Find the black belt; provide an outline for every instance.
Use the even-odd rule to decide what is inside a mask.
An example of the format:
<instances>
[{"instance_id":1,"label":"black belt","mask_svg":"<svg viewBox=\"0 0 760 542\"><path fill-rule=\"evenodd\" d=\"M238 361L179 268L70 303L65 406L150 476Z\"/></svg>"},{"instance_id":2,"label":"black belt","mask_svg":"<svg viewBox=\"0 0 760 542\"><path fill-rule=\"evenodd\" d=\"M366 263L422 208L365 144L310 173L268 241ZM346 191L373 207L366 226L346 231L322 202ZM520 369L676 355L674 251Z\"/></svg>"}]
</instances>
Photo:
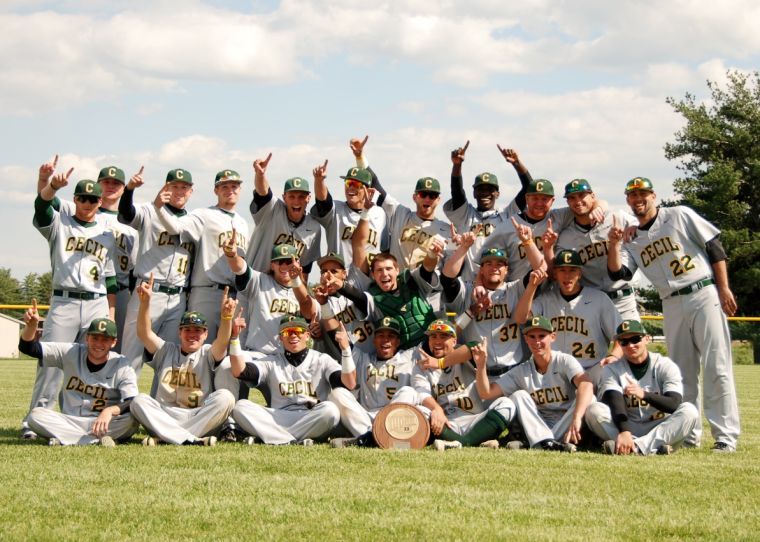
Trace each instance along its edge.
<instances>
[{"instance_id":1,"label":"black belt","mask_svg":"<svg viewBox=\"0 0 760 542\"><path fill-rule=\"evenodd\" d=\"M183 287L175 287L162 285L154 282L152 290L156 292L163 293L169 295L175 295L181 293L187 289ZM143 278L141 282L147 282Z\"/></svg>"},{"instance_id":2,"label":"black belt","mask_svg":"<svg viewBox=\"0 0 760 542\"><path fill-rule=\"evenodd\" d=\"M106 295L106 294L90 292L82 292L67 290L53 289L53 295L62 297L66 298L84 300L90 300L97 299Z\"/></svg>"},{"instance_id":3,"label":"black belt","mask_svg":"<svg viewBox=\"0 0 760 542\"><path fill-rule=\"evenodd\" d=\"M613 300L619 298L627 296L633 294L633 288L626 287L618 290L609 292L605 292L609 298Z\"/></svg>"},{"instance_id":4,"label":"black belt","mask_svg":"<svg viewBox=\"0 0 760 542\"><path fill-rule=\"evenodd\" d=\"M496 376L500 376L504 374L509 371L517 365L511 365L509 366L499 366L487 367L486 371L488 376L494 377Z\"/></svg>"},{"instance_id":5,"label":"black belt","mask_svg":"<svg viewBox=\"0 0 760 542\"><path fill-rule=\"evenodd\" d=\"M699 290L705 287L715 284L714 279L710 278L706 278L691 284L679 290L672 293L670 297L685 295L687 295Z\"/></svg>"},{"instance_id":6,"label":"black belt","mask_svg":"<svg viewBox=\"0 0 760 542\"><path fill-rule=\"evenodd\" d=\"M119 284L118 287L118 291L122 291L128 289L129 287L129 285L123 285Z\"/></svg>"}]
</instances>

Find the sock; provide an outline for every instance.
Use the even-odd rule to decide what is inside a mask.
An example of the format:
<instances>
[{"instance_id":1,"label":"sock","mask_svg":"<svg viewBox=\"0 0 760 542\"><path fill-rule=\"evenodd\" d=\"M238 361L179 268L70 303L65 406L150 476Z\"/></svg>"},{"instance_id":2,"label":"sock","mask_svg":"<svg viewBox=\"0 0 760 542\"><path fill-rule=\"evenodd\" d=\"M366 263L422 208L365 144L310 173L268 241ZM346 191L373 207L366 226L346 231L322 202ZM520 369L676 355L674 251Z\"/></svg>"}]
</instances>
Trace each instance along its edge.
<instances>
[{"instance_id":1,"label":"sock","mask_svg":"<svg viewBox=\"0 0 760 542\"><path fill-rule=\"evenodd\" d=\"M491 439L495 439L507 428L507 423L501 414L494 410L489 410L484 417L475 424L472 427L460 440L464 446L477 446L483 442Z\"/></svg>"}]
</instances>

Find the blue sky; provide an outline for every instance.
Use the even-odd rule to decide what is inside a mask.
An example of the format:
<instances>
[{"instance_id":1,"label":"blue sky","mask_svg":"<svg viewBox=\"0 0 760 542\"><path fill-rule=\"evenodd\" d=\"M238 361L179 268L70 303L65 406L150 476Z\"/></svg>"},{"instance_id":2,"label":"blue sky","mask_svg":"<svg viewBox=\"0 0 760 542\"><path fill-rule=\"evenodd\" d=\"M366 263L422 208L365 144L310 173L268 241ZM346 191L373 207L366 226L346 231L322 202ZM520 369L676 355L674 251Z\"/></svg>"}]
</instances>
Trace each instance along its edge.
<instances>
[{"instance_id":1,"label":"blue sky","mask_svg":"<svg viewBox=\"0 0 760 542\"><path fill-rule=\"evenodd\" d=\"M516 189L516 177L497 152L496 143L517 149L534 176L547 177L557 186L583 176L614 209L622 206L622 183L636 175L650 176L662 198L670 195L676 167L664 159L662 147L684 123L665 103L666 96L682 97L687 91L704 98L707 79L723 82L727 68L748 71L758 68L760 6L751 1L579 2L522 1L517 7L498 1L442 2L421 1L367 3L344 1L64 1L4 0L0 6L0 67L0 189L4 191L0 227L5 231L3 264L17 276L50 269L46 243L30 224L37 168L58 152L61 168L75 167L74 178L93 178L102 165L118 164L130 175L144 165L147 182L135 200L151 201L169 169L181 167L191 170L197 185L189 207L211 205L214 173L232 167L247 179L241 210L246 215L252 187L252 160L273 153L268 175L276 190L289 176L309 176L313 167L329 158L328 182L334 194L342 191L339 178L352 163L347 140L368 134L367 156L393 196L410 204L414 180L432 174L448 187L451 149L471 140L464 168L467 183L482 170L499 175L503 205Z\"/></svg>"}]
</instances>

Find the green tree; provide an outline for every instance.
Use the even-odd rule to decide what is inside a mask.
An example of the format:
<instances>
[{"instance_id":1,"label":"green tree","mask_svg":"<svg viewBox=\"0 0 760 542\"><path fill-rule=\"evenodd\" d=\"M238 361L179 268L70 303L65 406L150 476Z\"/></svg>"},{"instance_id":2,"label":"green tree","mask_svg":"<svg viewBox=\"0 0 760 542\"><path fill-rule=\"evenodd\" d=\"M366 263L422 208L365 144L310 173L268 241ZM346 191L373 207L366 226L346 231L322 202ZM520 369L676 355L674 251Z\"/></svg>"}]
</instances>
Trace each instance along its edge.
<instances>
[{"instance_id":1,"label":"green tree","mask_svg":"<svg viewBox=\"0 0 760 542\"><path fill-rule=\"evenodd\" d=\"M7 268L0 268L0 304L4 305L9 304L18 304L22 302L20 295L20 285L18 280L11 275L11 270ZM3 309L3 312L14 317L19 317L24 311Z\"/></svg>"},{"instance_id":2,"label":"green tree","mask_svg":"<svg viewBox=\"0 0 760 542\"><path fill-rule=\"evenodd\" d=\"M674 190L680 197L680 202L693 208L723 231L721 238L729 258L729 279L739 307L739 315L759 316L760 282L760 173L760 71L749 74L729 70L725 87L721 87L717 82L707 81L710 100L700 101L692 94L688 94L682 99L667 98L667 103L686 119L686 125L674 135L675 141L665 145L665 157L678 162L678 169L685 175L674 182ZM760 326L754 324L753 340L755 362L760 364Z\"/></svg>"}]
</instances>

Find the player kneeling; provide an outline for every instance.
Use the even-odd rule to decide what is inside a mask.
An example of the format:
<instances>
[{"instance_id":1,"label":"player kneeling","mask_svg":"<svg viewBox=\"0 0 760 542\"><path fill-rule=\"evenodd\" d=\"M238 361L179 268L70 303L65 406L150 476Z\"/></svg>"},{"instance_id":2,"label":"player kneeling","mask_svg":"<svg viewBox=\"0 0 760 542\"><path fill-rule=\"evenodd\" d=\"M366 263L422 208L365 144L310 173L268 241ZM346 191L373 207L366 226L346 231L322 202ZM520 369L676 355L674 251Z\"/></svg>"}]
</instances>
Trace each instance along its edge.
<instances>
[{"instance_id":1,"label":"player kneeling","mask_svg":"<svg viewBox=\"0 0 760 542\"><path fill-rule=\"evenodd\" d=\"M493 399L500 396L508 396L517 408L516 418L520 425L530 447L548 450L573 452L580 441L584 415L588 406L593 400L593 384L578 361L569 354L552 351L551 346L556 337L551 322L544 316L534 316L524 326L523 333L532 355L528 360L518 365L492 383L487 379L485 360L476 358L477 366L477 390L483 400Z\"/></svg>"},{"instance_id":2,"label":"player kneeling","mask_svg":"<svg viewBox=\"0 0 760 542\"><path fill-rule=\"evenodd\" d=\"M328 398L339 407L341 423L350 431L354 438L336 438L331 440L331 445L336 448L355 445L362 446L376 446L371 430L373 421L381 409L391 403L399 401L399 391L402 387L410 385L412 366L412 350L399 351L401 327L397 319L393 317L386 317L374 323L375 331L373 341L376 353L369 354L356 348L352 353L357 369L358 397L345 388L334 388Z\"/></svg>"},{"instance_id":3,"label":"player kneeling","mask_svg":"<svg viewBox=\"0 0 760 542\"><path fill-rule=\"evenodd\" d=\"M604 442L603 448L606 453L623 455L634 454L646 455L657 454L668 455L691 434L700 422L698 409L692 404L682 401L683 391L682 377L678 366L670 359L659 354L647 352L650 337L641 323L636 320L625 320L617 329L616 338L623 349L623 356L620 360L604 367L600 388L603 403L596 403L590 406L586 415L587 424Z\"/></svg>"},{"instance_id":4,"label":"player kneeling","mask_svg":"<svg viewBox=\"0 0 760 542\"><path fill-rule=\"evenodd\" d=\"M230 341L230 359L233 376L254 387L265 388L269 391L270 407L265 407L244 399L238 401L231 413L238 426L253 437L246 440L250 444L256 439L270 445L297 444L311 445L315 439L325 436L337 426L340 420L340 412L335 404L326 400L330 389L341 387L352 389L356 386L356 369L349 350L342 358L342 366L330 356L308 348L309 334L308 323L301 317L285 316L280 321L279 337L284 349L263 357L255 357L241 350L239 340Z\"/></svg>"},{"instance_id":5,"label":"player kneeling","mask_svg":"<svg viewBox=\"0 0 760 542\"><path fill-rule=\"evenodd\" d=\"M85 344L41 342L36 339L38 324L40 319L35 299L24 316L25 324L19 343L19 349L22 353L38 359L42 367L55 367L61 369L64 375L62 395L61 412L41 407L34 408L29 414L28 421L30 428L39 435L49 438L49 445L85 445L99 443L106 447L115 447L115 441L127 439L136 432L138 425L130 413L130 404L138 392L136 375L128 360L111 350L116 344L117 330L115 322L106 318L95 318L88 327Z\"/></svg>"},{"instance_id":6,"label":"player kneeling","mask_svg":"<svg viewBox=\"0 0 760 542\"><path fill-rule=\"evenodd\" d=\"M212 344L204 344L208 335L208 327L205 317L197 312L185 312L180 320L179 327L180 344L166 342L153 332L150 319L150 303L153 290L153 277L151 273L150 281L139 284L137 291L140 302L137 320L137 333L151 359L147 363L156 371L151 395L141 394L133 400L132 407L133 416L148 430L150 436L143 440L144 446L154 446L159 442L181 445L214 446L217 438L212 435L217 432L232 410L236 398L227 390L213 390L214 371L224 358L231 331L231 325L237 303L234 299L228 298L228 290L224 291L221 307L221 319L216 339Z\"/></svg>"}]
</instances>

